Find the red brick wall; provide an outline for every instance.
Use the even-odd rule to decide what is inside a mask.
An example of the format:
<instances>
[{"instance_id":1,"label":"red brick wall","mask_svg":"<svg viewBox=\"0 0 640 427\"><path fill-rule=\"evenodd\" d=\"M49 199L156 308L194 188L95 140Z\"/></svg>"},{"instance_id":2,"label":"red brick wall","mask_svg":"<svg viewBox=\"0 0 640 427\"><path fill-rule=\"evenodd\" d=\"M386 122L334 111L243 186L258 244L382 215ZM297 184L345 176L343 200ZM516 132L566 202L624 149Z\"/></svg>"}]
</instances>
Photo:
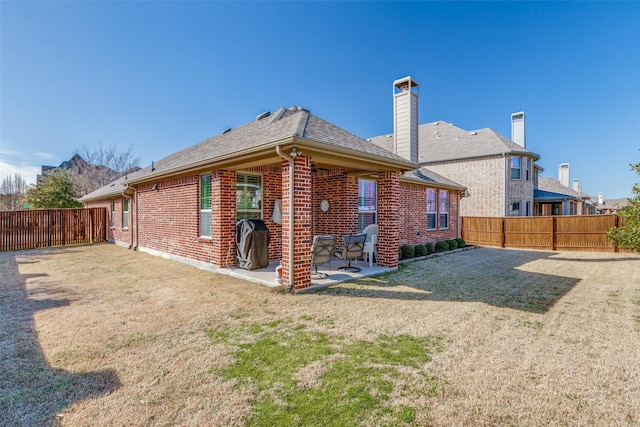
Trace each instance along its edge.
<instances>
[{"instance_id":1,"label":"red brick wall","mask_svg":"<svg viewBox=\"0 0 640 427\"><path fill-rule=\"evenodd\" d=\"M319 171L313 174L313 235L338 235L337 243L339 249L342 245L342 235L358 232L358 179L352 176L347 176L343 169L333 169L329 171ZM326 198L330 203L330 209L327 213L320 211L320 202Z\"/></svg>"},{"instance_id":2,"label":"red brick wall","mask_svg":"<svg viewBox=\"0 0 640 427\"><path fill-rule=\"evenodd\" d=\"M214 258L215 253L212 239L199 238L199 185L200 175L196 174L158 182L157 190L152 189L152 184L145 184L138 187L139 224L139 246L145 248L204 262L211 262Z\"/></svg>"},{"instance_id":3,"label":"red brick wall","mask_svg":"<svg viewBox=\"0 0 640 427\"><path fill-rule=\"evenodd\" d=\"M413 245L444 240L453 239L459 236L457 215L458 209L458 195L457 191L449 191L449 226L447 229L427 230L426 208L427 187L419 185L406 184L402 184L400 188L400 202L403 207L400 211L400 245L409 244Z\"/></svg>"}]
</instances>

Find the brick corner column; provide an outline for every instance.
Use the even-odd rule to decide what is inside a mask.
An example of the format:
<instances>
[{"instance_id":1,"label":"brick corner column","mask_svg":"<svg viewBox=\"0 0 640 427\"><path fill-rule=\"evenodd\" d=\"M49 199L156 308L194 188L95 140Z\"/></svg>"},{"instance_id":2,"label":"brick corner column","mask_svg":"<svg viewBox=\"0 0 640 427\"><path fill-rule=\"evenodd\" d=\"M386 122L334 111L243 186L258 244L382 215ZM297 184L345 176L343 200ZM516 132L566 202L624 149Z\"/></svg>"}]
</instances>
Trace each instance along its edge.
<instances>
[{"instance_id":1,"label":"brick corner column","mask_svg":"<svg viewBox=\"0 0 640 427\"><path fill-rule=\"evenodd\" d=\"M235 235L236 211L236 172L227 170L217 170L212 173L212 258L214 265L221 266L236 265Z\"/></svg>"},{"instance_id":2,"label":"brick corner column","mask_svg":"<svg viewBox=\"0 0 640 427\"><path fill-rule=\"evenodd\" d=\"M283 160L282 177L282 202L283 206L282 231L282 251L283 283L292 283L294 291L309 287L311 283L311 247L312 237L311 233L312 221L312 187L311 160L309 156L301 155L294 158L294 184L293 189L289 189L289 164L288 160ZM289 205L289 191L294 191L294 201L293 218L290 217L291 209ZM293 238L293 260L289 260L289 240ZM293 282L289 281L289 264L293 262ZM289 223L293 219L294 228L293 237L289 232Z\"/></svg>"},{"instance_id":3,"label":"brick corner column","mask_svg":"<svg viewBox=\"0 0 640 427\"><path fill-rule=\"evenodd\" d=\"M378 264L382 266L396 268L399 264L398 250L400 245L400 214L401 210L400 201L400 183L399 178L401 174L397 171L383 171L378 174L378 224L379 228L378 241Z\"/></svg>"}]
</instances>

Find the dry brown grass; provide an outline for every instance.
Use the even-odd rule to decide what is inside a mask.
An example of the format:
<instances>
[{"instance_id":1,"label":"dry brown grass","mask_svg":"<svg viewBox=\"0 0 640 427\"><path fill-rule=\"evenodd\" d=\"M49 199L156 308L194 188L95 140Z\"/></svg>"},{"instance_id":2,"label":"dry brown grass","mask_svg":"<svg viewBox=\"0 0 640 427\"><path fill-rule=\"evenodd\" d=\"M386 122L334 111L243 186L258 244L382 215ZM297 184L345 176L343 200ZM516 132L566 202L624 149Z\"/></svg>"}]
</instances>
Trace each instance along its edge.
<instances>
[{"instance_id":1,"label":"dry brown grass","mask_svg":"<svg viewBox=\"0 0 640 427\"><path fill-rule=\"evenodd\" d=\"M214 344L206 333L213 329L265 323L280 319L306 320L309 332L319 331L353 340L375 340L379 335L443 336L442 351L434 356L429 368L446 385L436 396L420 397L430 409L416 414L419 425L640 425L640 257L632 254L557 253L479 249L412 263L393 274L342 285L315 294L287 295L229 277L212 274L182 264L109 245L100 245L0 254L0 425L242 425L256 391L219 378L218 373L234 359L227 346ZM325 367L320 361L301 369L296 378L302 388L320 387L319 378ZM278 327L292 327L286 321Z\"/></svg>"}]
</instances>

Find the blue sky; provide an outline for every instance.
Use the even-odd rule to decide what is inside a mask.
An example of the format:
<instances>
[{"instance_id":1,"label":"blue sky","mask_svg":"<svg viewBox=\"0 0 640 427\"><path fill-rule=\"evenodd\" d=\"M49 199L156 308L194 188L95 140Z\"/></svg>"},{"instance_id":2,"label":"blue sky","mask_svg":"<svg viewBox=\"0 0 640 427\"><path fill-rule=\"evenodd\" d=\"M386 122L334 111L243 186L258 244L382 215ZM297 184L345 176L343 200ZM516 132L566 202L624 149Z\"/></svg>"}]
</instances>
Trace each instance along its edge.
<instances>
[{"instance_id":1,"label":"blue sky","mask_svg":"<svg viewBox=\"0 0 640 427\"><path fill-rule=\"evenodd\" d=\"M541 155L542 176L557 178L558 163L571 163L571 179L578 178L584 193L612 198L631 196L632 184L640 180L627 166L640 161L640 2L213 2L0 2L0 178L17 170L31 182L42 164L56 165L71 157L75 150L101 142L125 149L131 145L145 165L222 131L252 121L260 112L297 105L364 138L392 132L392 80L410 75L420 83L420 123L443 120L467 130L489 127L510 138L510 113L520 111L526 112L527 148Z\"/></svg>"}]
</instances>

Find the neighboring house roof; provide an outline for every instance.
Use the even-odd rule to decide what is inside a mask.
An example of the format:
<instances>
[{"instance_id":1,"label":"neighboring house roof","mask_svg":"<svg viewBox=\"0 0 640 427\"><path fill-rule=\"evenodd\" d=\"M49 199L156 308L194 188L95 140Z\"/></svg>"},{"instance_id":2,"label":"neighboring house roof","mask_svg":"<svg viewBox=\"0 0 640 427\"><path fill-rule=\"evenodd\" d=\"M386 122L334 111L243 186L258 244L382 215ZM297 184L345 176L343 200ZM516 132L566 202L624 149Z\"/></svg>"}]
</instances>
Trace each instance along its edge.
<instances>
[{"instance_id":1,"label":"neighboring house roof","mask_svg":"<svg viewBox=\"0 0 640 427\"><path fill-rule=\"evenodd\" d=\"M570 200L575 200L577 197L566 194L559 193L537 189L534 189L534 201L541 202L560 202Z\"/></svg>"},{"instance_id":2,"label":"neighboring house roof","mask_svg":"<svg viewBox=\"0 0 640 427\"><path fill-rule=\"evenodd\" d=\"M612 199L604 200L603 204L597 204L597 210L606 210L617 211L626 207L629 206L629 199L625 198L621 198L617 199Z\"/></svg>"},{"instance_id":3,"label":"neighboring house roof","mask_svg":"<svg viewBox=\"0 0 640 427\"><path fill-rule=\"evenodd\" d=\"M576 199L587 200L592 197L588 195L580 192L575 191L570 188L565 186L558 180L553 178L543 177L538 177L538 186L537 190L556 193L564 195ZM536 198L535 193L534 194L534 198Z\"/></svg>"},{"instance_id":4,"label":"neighboring house roof","mask_svg":"<svg viewBox=\"0 0 640 427\"><path fill-rule=\"evenodd\" d=\"M402 176L405 180L411 182L411 181L418 182L421 184L431 184L443 188L449 188L461 191L466 189L465 187L451 180L428 169L424 167L409 172L405 172Z\"/></svg>"},{"instance_id":5,"label":"neighboring house roof","mask_svg":"<svg viewBox=\"0 0 640 427\"><path fill-rule=\"evenodd\" d=\"M511 141L490 128L486 128L473 131L466 131L442 120L419 125L419 163L424 164L491 156L506 154L515 154L530 155L537 159L541 158L538 154L534 153ZM393 133L370 138L370 141L388 150L393 151Z\"/></svg>"},{"instance_id":6,"label":"neighboring house roof","mask_svg":"<svg viewBox=\"0 0 640 427\"><path fill-rule=\"evenodd\" d=\"M138 171L127 175L110 184L84 196L81 200L97 200L121 194L127 184L131 184L149 181L174 174L200 169L214 165L222 168L224 164L270 150L275 154L275 147L282 144L293 143L297 146L306 144L311 149L320 147L324 151L331 151L336 158L341 154L351 159L365 158L372 162L384 163L405 171L413 170L417 165L387 150L353 134L312 114L307 110L300 107L282 108L271 114L261 114L257 120L207 139L197 144L174 153Z\"/></svg>"}]
</instances>

